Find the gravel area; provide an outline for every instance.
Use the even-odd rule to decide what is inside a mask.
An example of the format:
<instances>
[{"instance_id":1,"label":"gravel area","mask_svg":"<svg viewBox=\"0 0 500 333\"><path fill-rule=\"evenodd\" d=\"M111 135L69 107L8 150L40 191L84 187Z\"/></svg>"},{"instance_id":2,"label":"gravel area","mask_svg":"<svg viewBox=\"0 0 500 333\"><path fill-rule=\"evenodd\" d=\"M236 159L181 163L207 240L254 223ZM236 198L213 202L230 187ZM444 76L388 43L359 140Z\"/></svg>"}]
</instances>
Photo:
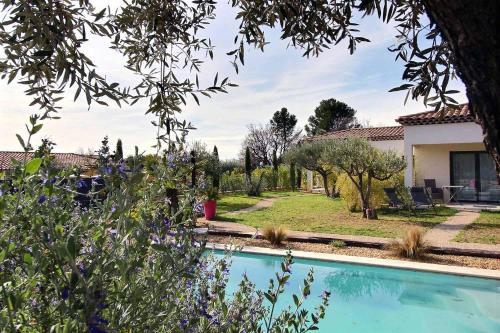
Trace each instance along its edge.
<instances>
[{"instance_id":1,"label":"gravel area","mask_svg":"<svg viewBox=\"0 0 500 333\"><path fill-rule=\"evenodd\" d=\"M334 248L327 244L296 242L290 242L286 241L282 248L290 247L292 249L311 252L332 253L344 255L390 259L407 260L411 261L410 259L402 258L393 255L390 251L379 249L347 246ZM424 262L437 264L461 266L472 267L487 269L500 270L500 259L464 256L428 254L419 262ZM220 243L224 244L233 243L240 245L273 248L267 241L260 239L239 238L219 236L209 235L208 241L214 243Z\"/></svg>"}]
</instances>

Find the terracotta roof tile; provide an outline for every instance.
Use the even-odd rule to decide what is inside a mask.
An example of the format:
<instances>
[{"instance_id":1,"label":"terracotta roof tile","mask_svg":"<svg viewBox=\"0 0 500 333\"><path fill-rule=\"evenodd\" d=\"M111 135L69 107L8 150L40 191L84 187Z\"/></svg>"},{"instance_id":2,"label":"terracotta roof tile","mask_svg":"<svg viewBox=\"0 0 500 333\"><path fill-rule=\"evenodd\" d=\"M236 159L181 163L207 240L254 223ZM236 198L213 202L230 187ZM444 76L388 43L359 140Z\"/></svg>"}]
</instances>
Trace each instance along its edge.
<instances>
[{"instance_id":1,"label":"terracotta roof tile","mask_svg":"<svg viewBox=\"0 0 500 333\"><path fill-rule=\"evenodd\" d=\"M383 127L361 128L356 128L344 130L330 132L322 135L316 136L312 139L322 139L354 137L364 138L371 141L399 140L404 140L404 130L403 126L391 126L389 127Z\"/></svg>"},{"instance_id":2,"label":"terracotta roof tile","mask_svg":"<svg viewBox=\"0 0 500 333\"><path fill-rule=\"evenodd\" d=\"M405 126L419 125L436 124L454 123L471 122L475 121L473 116L469 113L468 104L460 104L457 110L449 107L444 108L439 111L429 111L413 114L398 117L396 121Z\"/></svg>"},{"instance_id":3,"label":"terracotta roof tile","mask_svg":"<svg viewBox=\"0 0 500 333\"><path fill-rule=\"evenodd\" d=\"M82 155L73 153L53 153L50 155L54 156L55 163L63 167L77 166L85 170L91 169L96 162L96 158L91 156ZM0 170L9 170L13 168L12 159L19 161L24 160L24 152L0 151ZM28 159L33 158L34 153L28 153Z\"/></svg>"}]
</instances>

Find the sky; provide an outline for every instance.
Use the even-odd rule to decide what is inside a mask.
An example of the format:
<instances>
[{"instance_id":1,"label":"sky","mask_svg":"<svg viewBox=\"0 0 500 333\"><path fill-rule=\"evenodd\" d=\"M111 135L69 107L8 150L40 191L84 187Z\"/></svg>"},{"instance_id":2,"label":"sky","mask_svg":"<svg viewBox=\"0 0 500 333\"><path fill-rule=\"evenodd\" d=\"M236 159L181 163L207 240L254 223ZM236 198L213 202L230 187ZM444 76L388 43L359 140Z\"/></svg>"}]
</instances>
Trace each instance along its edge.
<instances>
[{"instance_id":1,"label":"sky","mask_svg":"<svg viewBox=\"0 0 500 333\"><path fill-rule=\"evenodd\" d=\"M193 123L197 129L188 134L188 141L202 141L209 147L216 145L222 159L237 158L249 124L266 124L275 112L285 106L298 120L297 128L302 129L321 100L331 98L345 102L356 110L358 119L373 126L396 125L395 119L401 115L425 111L422 101L409 101L404 105L405 92L387 92L392 88L404 83L401 79L404 63L394 61L395 56L386 49L394 43L395 30L391 25L384 24L373 18L358 20L363 36L369 38L372 42L360 44L354 55L350 55L345 44L340 44L314 58L302 58L303 51L288 46L287 42L279 40L279 31L270 31L267 37L271 43L263 51L247 48L245 52L245 66L240 67L240 73L236 74L225 53L233 49L233 40L239 24L234 19L235 11L224 3L218 5L216 20L206 29L205 36L210 36L215 47L214 61L207 60L202 67L201 82L211 82L215 73L219 73L219 78L229 76L230 81L240 86L230 89L228 94L218 94L211 98L200 98L200 107L192 99L184 108L180 117ZM61 119L46 121L43 128L34 140L35 145L44 137L56 142L55 152L84 152L97 150L103 137L108 134L112 147L117 139L122 138L125 154L132 153L135 145L143 152L154 152L156 128L150 123L153 119L145 115L145 106L142 102L132 106L124 105L120 108L113 104L108 107L92 105L89 110L83 97L73 102L73 91L62 102ZM23 87L13 82L0 81L0 150L21 150L15 133L25 135L24 125L30 115L38 110L28 106L31 100L23 94ZM113 82L118 82L126 86L138 81L124 66L126 60L118 53L110 49L107 40L92 38L83 50L96 64L98 70ZM450 84L450 89L456 89L461 92L453 97L460 102L467 102L462 83L455 81ZM120 0L112 0L111 4L116 5Z\"/></svg>"}]
</instances>

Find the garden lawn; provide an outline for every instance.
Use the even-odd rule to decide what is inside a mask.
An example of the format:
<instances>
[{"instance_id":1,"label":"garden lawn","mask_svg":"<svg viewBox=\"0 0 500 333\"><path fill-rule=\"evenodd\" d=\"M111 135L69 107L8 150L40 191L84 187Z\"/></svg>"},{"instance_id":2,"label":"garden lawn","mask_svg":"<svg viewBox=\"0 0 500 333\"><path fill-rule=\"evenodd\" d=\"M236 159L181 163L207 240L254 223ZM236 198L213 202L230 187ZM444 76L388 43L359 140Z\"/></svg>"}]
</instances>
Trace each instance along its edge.
<instances>
[{"instance_id":1,"label":"garden lawn","mask_svg":"<svg viewBox=\"0 0 500 333\"><path fill-rule=\"evenodd\" d=\"M450 216L456 213L455 209L440 207L436 208L436 213L432 210L418 211L416 215L409 216L407 211L384 209L378 210L379 220L373 220L363 219L361 213L348 213L344 202L340 199L332 199L323 195L307 194L302 194L280 198L270 207L255 211L236 215L221 214L217 220L234 222L260 228L267 225L281 225L290 230L355 235L361 235L383 237L398 237L408 226L419 226L427 230L444 221Z\"/></svg>"},{"instance_id":2,"label":"garden lawn","mask_svg":"<svg viewBox=\"0 0 500 333\"><path fill-rule=\"evenodd\" d=\"M479 218L471 224L466 226L456 237L453 241L462 242L472 243L495 244L500 244L500 212L494 212L482 211Z\"/></svg>"},{"instance_id":3,"label":"garden lawn","mask_svg":"<svg viewBox=\"0 0 500 333\"><path fill-rule=\"evenodd\" d=\"M263 199L267 198L288 197L293 196L300 195L300 192L274 191L276 192L263 192L261 197L252 197L242 193L235 194L223 195L217 200L217 215L222 215L226 213L235 211L247 208L252 206L256 204Z\"/></svg>"}]
</instances>

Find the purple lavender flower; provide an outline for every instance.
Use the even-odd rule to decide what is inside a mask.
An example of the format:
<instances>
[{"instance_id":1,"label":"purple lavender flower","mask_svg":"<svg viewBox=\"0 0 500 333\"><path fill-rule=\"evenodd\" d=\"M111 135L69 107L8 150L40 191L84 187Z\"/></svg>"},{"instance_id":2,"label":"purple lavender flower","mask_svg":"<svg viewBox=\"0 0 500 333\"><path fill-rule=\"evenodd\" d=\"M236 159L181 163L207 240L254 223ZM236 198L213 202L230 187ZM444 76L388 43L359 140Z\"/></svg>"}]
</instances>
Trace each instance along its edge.
<instances>
[{"instance_id":1,"label":"purple lavender flower","mask_svg":"<svg viewBox=\"0 0 500 333\"><path fill-rule=\"evenodd\" d=\"M85 182L81 179L77 182L76 186L77 190L82 190L86 188L86 186Z\"/></svg>"},{"instance_id":2,"label":"purple lavender flower","mask_svg":"<svg viewBox=\"0 0 500 333\"><path fill-rule=\"evenodd\" d=\"M176 164L175 166L175 156L172 154L170 152L167 156L167 164L169 168L175 168Z\"/></svg>"},{"instance_id":3,"label":"purple lavender flower","mask_svg":"<svg viewBox=\"0 0 500 333\"><path fill-rule=\"evenodd\" d=\"M112 172L112 168L108 166L103 168L103 173L106 174L111 174Z\"/></svg>"},{"instance_id":4,"label":"purple lavender flower","mask_svg":"<svg viewBox=\"0 0 500 333\"><path fill-rule=\"evenodd\" d=\"M109 229L109 232L112 237L116 237L117 233L117 230L115 229Z\"/></svg>"},{"instance_id":5,"label":"purple lavender flower","mask_svg":"<svg viewBox=\"0 0 500 333\"><path fill-rule=\"evenodd\" d=\"M42 195L40 195L38 199L38 203L41 204L45 202L46 201L46 197L43 193Z\"/></svg>"},{"instance_id":6,"label":"purple lavender flower","mask_svg":"<svg viewBox=\"0 0 500 333\"><path fill-rule=\"evenodd\" d=\"M61 299L66 300L69 296L69 291L68 287L64 287L62 291L61 292Z\"/></svg>"},{"instance_id":7,"label":"purple lavender flower","mask_svg":"<svg viewBox=\"0 0 500 333\"><path fill-rule=\"evenodd\" d=\"M77 266L80 272L83 276L87 276L87 270L84 265L83 263L79 263Z\"/></svg>"},{"instance_id":8,"label":"purple lavender flower","mask_svg":"<svg viewBox=\"0 0 500 333\"><path fill-rule=\"evenodd\" d=\"M194 210L196 213L200 213L200 214L204 212L204 207L202 203L201 202L197 202L196 204L195 202Z\"/></svg>"}]
</instances>

